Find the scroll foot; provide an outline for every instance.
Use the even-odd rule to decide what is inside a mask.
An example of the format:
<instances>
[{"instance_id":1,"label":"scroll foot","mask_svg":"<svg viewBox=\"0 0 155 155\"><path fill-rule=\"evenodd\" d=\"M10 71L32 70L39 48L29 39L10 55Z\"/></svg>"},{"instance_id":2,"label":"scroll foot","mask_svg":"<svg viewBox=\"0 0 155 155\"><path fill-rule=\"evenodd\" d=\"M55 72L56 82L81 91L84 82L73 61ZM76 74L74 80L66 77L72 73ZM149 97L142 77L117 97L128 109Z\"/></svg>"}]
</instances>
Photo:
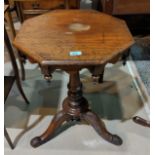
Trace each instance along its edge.
<instances>
[{"instance_id":1,"label":"scroll foot","mask_svg":"<svg viewBox=\"0 0 155 155\"><path fill-rule=\"evenodd\" d=\"M122 140L119 136L115 135L112 134L108 132L105 126L104 122L102 122L98 116L94 113L90 111L89 111L86 113L82 114L82 119L86 121L91 125L93 126L93 127L99 135L109 142L116 145L120 145L122 144Z\"/></svg>"},{"instance_id":2,"label":"scroll foot","mask_svg":"<svg viewBox=\"0 0 155 155\"><path fill-rule=\"evenodd\" d=\"M45 132L40 136L38 136L32 139L31 142L30 142L33 147L37 147L51 139L54 134L57 128L58 129L63 123L63 122L67 121L70 117L70 116L62 111L61 111L55 115L49 126Z\"/></svg>"}]
</instances>

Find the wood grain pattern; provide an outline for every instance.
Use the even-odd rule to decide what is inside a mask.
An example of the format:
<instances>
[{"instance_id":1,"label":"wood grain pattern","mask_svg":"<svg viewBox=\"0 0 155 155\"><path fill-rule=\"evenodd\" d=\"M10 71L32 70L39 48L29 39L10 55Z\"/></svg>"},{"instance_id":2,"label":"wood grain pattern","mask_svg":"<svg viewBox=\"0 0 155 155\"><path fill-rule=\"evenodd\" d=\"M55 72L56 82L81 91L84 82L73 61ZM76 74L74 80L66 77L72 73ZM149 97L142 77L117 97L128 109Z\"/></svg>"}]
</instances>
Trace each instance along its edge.
<instances>
[{"instance_id":1,"label":"wood grain pattern","mask_svg":"<svg viewBox=\"0 0 155 155\"><path fill-rule=\"evenodd\" d=\"M99 65L104 63L110 60L122 52L133 44L133 39L124 21L102 13L96 11L80 10L57 10L52 12L51 12L25 21L15 39L14 45L30 58L43 65ZM74 23L75 24L80 24L90 27L88 30L76 31L70 29L70 25ZM71 51L81 51L83 55L77 56L70 56L69 53Z\"/></svg>"},{"instance_id":2,"label":"wood grain pattern","mask_svg":"<svg viewBox=\"0 0 155 155\"><path fill-rule=\"evenodd\" d=\"M145 14L150 12L150 1L148 0L100 0L101 2L102 7L103 11L103 12L114 15L118 15L133 14Z\"/></svg>"},{"instance_id":3,"label":"wood grain pattern","mask_svg":"<svg viewBox=\"0 0 155 155\"><path fill-rule=\"evenodd\" d=\"M14 44L15 46L32 59L39 63L43 74L49 76L57 67L65 71L69 74L68 95L63 102L62 111L56 114L53 120L43 134L32 139L30 144L35 148L51 139L55 131L64 121L73 120L84 120L91 124L98 133L103 138L109 142L116 145L121 145L122 141L120 137L116 135L111 134L106 128L104 124L95 113L94 113L89 109L88 102L83 96L82 89L82 85L80 78L79 72L82 68L86 67L90 70L95 70L99 73L103 73L103 66L106 62L113 61L130 46L134 43L133 39L124 21L118 19L108 15L100 13L96 11L76 10L57 10L25 21L22 27L16 37ZM78 56L70 56L70 51L77 51L83 53ZM97 67L96 69L93 67Z\"/></svg>"},{"instance_id":4,"label":"wood grain pattern","mask_svg":"<svg viewBox=\"0 0 155 155\"><path fill-rule=\"evenodd\" d=\"M114 1L113 14L136 14L145 13L149 13L150 11L150 1L148 0L124 0L126 1L122 0L112 0Z\"/></svg>"}]
</instances>

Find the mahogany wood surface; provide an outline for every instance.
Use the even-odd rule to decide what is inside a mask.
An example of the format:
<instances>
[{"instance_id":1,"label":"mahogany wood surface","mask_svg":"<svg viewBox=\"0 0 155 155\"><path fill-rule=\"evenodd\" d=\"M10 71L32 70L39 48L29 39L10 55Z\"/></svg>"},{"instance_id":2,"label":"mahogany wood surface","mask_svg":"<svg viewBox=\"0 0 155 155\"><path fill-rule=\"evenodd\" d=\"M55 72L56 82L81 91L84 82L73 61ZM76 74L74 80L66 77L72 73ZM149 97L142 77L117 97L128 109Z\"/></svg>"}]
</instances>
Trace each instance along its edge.
<instances>
[{"instance_id":1,"label":"mahogany wood surface","mask_svg":"<svg viewBox=\"0 0 155 155\"><path fill-rule=\"evenodd\" d=\"M134 43L133 39L124 21L118 19L113 17L96 11L76 10L57 10L25 21L22 27L17 35L15 40L14 45L30 58L35 61L39 64L45 77L50 77L50 75L54 70L58 68L66 71L69 75L68 92L68 96L64 99L63 104L63 109L55 115L53 119L44 133L39 136L35 137L31 140L31 144L33 147L37 147L42 144L53 138L55 132L64 122L73 121L79 121L83 120L88 122L96 131L100 136L109 142L116 145L121 145L122 141L121 138L108 132L104 123L96 114L89 109L88 101L83 97L82 89L82 85L80 78L79 71L85 67L97 74L99 73L103 75L104 67L107 62L111 62L116 61L121 54ZM81 52L83 54L76 56L70 56L71 51ZM102 79L99 80L102 82Z\"/></svg>"},{"instance_id":2,"label":"mahogany wood surface","mask_svg":"<svg viewBox=\"0 0 155 155\"><path fill-rule=\"evenodd\" d=\"M116 56L121 53L126 49L134 43L133 39L124 21L102 13L96 11L74 10L57 10L25 21L15 39L14 44L20 50L29 57L34 60L40 64L57 65L83 65L81 64L93 65L91 64L97 65L102 64ZM83 55L77 56L71 56L68 54L72 51L81 51Z\"/></svg>"}]
</instances>

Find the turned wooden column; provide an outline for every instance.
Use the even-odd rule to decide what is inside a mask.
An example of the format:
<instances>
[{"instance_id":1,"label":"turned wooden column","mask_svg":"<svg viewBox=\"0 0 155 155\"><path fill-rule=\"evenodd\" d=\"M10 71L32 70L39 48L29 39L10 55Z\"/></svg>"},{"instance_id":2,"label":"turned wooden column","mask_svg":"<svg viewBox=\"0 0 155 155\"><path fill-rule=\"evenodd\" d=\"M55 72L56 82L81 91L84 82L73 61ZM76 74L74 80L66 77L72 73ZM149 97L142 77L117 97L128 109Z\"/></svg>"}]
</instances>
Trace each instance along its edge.
<instances>
[{"instance_id":1,"label":"turned wooden column","mask_svg":"<svg viewBox=\"0 0 155 155\"><path fill-rule=\"evenodd\" d=\"M82 84L80 80L79 71L72 71L69 73L70 79L69 77L68 90L68 97L64 100L63 105L64 111L75 118L76 120L77 116L79 118L81 113L88 111L88 104L87 100L83 97L82 88Z\"/></svg>"}]
</instances>

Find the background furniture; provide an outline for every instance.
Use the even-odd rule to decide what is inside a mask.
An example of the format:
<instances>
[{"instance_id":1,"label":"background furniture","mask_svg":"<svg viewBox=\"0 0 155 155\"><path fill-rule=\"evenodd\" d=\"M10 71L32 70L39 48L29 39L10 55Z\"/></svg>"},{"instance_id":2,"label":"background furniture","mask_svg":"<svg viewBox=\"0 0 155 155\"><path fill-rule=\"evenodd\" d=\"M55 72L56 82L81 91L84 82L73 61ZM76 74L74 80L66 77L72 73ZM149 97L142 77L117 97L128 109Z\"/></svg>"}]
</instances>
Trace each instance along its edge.
<instances>
[{"instance_id":1,"label":"background furniture","mask_svg":"<svg viewBox=\"0 0 155 155\"><path fill-rule=\"evenodd\" d=\"M138 116L134 116L136 117L133 117L133 121L136 123L146 127L150 127L150 121L148 121Z\"/></svg>"},{"instance_id":2,"label":"background furniture","mask_svg":"<svg viewBox=\"0 0 155 155\"><path fill-rule=\"evenodd\" d=\"M17 7L18 12L21 23L22 22L26 19L32 17L49 11L55 9L76 9L80 8L80 0L12 0L16 3L15 4Z\"/></svg>"},{"instance_id":3,"label":"background furniture","mask_svg":"<svg viewBox=\"0 0 155 155\"><path fill-rule=\"evenodd\" d=\"M129 28L133 35L148 35L150 32L150 1L148 0L99 0L98 7L102 12L110 14L125 20L126 21Z\"/></svg>"},{"instance_id":4,"label":"background furniture","mask_svg":"<svg viewBox=\"0 0 155 155\"><path fill-rule=\"evenodd\" d=\"M21 85L21 83L20 79L17 65L15 56L13 52L13 49L8 37L6 30L5 31L5 36L4 34L5 44L8 50L10 57L13 68L14 74L15 74L14 76L10 76L8 77L9 79L12 78L12 80L7 80L7 76L6 78L6 81L10 82L16 80L17 86L22 96L27 104L29 104L29 102L25 95Z\"/></svg>"},{"instance_id":5,"label":"background furniture","mask_svg":"<svg viewBox=\"0 0 155 155\"><path fill-rule=\"evenodd\" d=\"M65 71L69 74L68 95L63 102L63 109L55 115L52 121L47 129L43 134L32 139L31 144L34 148L48 141L54 134L57 129L66 121L79 121L84 120L92 125L93 127L100 136L109 142L116 145L121 145L122 141L120 137L112 134L107 130L105 125L96 114L89 109L88 102L83 96L82 89L82 84L80 80L80 76L79 71L84 68L86 68L91 71L96 67L98 67L96 71L98 74L103 72L103 66L110 61L119 56L128 48L134 43L133 39L124 21L114 18L106 14L100 13L96 11L76 10L57 10L28 20L24 23L16 37L14 43L15 47L22 51L24 53L30 58L38 63L40 66L44 75L49 75L56 69L61 69Z\"/></svg>"},{"instance_id":6,"label":"background furniture","mask_svg":"<svg viewBox=\"0 0 155 155\"><path fill-rule=\"evenodd\" d=\"M9 10L9 5L4 5L4 16L5 20L7 23L10 29L11 39L13 40L14 39L16 34L15 29L13 24L12 17Z\"/></svg>"},{"instance_id":7,"label":"background furniture","mask_svg":"<svg viewBox=\"0 0 155 155\"><path fill-rule=\"evenodd\" d=\"M16 62L16 59L14 55L13 49L8 36L7 32L5 28L5 25L4 27L4 34L5 44L8 50L13 68L14 72L15 75L13 76L5 76L4 79L4 100L6 101L7 98L12 87L15 80L16 80L17 86L22 96L27 104L29 104L29 102L24 93L21 85L19 74ZM14 149L14 146L8 133L5 126L4 127L4 133L5 137L9 144L12 149ZM7 14L9 18L8 18L10 21L11 17L8 10L10 6L6 5L4 7L4 12L5 16ZM13 27L12 22L12 21L8 23L11 23L11 27ZM13 34L14 36L14 32L13 30Z\"/></svg>"},{"instance_id":8,"label":"background furniture","mask_svg":"<svg viewBox=\"0 0 155 155\"><path fill-rule=\"evenodd\" d=\"M15 37L16 33L14 26L13 19L12 21L11 11L13 10L11 10L9 5L4 5L4 11L5 9L4 14L4 18L7 23L10 30L11 40L13 41ZM20 63L21 73L21 79L24 80L25 80L25 68L24 70L25 57L19 52L21 51L17 51L19 63Z\"/></svg>"},{"instance_id":9,"label":"background furniture","mask_svg":"<svg viewBox=\"0 0 155 155\"><path fill-rule=\"evenodd\" d=\"M11 61L13 68L13 70L15 75L11 77L15 80L16 80L17 86L19 90L25 101L29 104L29 102L26 97L24 93L22 88L19 74L18 69L18 67L16 61L16 57L15 57L13 49L11 43L7 34L7 32L5 28L5 24L4 27L5 32L4 30L5 33L4 34L5 44L8 50L8 51ZM5 5L4 15L6 13L9 7Z\"/></svg>"},{"instance_id":10,"label":"background furniture","mask_svg":"<svg viewBox=\"0 0 155 155\"><path fill-rule=\"evenodd\" d=\"M4 76L4 98L5 102L13 85L14 81L16 81L17 85L18 88L22 96L27 104L29 104L29 102L25 95L21 85L20 79L19 75L16 61L13 51L12 46L10 42L9 38L7 34L7 32L4 26L4 34L5 44L8 50L8 52L10 56L11 62L13 67L14 73L16 75L12 76ZM11 140L11 138L10 138L5 126L4 127L4 132L6 139L8 142L11 148L14 149L14 146Z\"/></svg>"},{"instance_id":11,"label":"background furniture","mask_svg":"<svg viewBox=\"0 0 155 155\"><path fill-rule=\"evenodd\" d=\"M134 14L145 14L150 12L150 1L148 0L124 0L126 1L122 0L101 0L101 4L102 6L103 12L114 15L123 15L127 14L125 15Z\"/></svg>"}]
</instances>

